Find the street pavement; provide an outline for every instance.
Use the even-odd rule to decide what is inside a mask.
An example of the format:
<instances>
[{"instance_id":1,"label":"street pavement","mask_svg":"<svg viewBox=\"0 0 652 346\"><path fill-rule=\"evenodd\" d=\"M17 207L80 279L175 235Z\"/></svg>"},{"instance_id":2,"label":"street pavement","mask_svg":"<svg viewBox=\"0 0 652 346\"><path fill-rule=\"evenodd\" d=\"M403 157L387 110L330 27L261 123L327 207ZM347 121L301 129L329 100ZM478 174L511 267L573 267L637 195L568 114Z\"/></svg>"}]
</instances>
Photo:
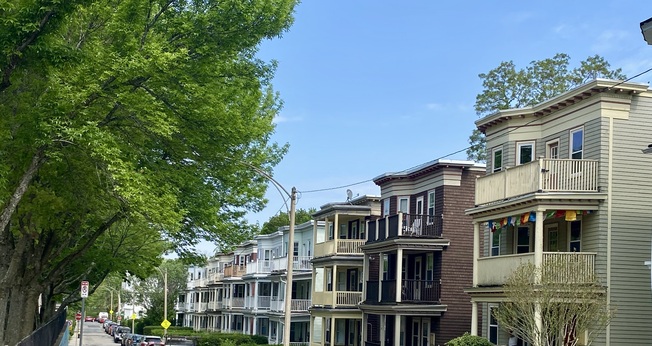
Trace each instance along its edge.
<instances>
[{"instance_id":1,"label":"street pavement","mask_svg":"<svg viewBox=\"0 0 652 346\"><path fill-rule=\"evenodd\" d=\"M105 333L101 323L96 322L85 322L83 329L83 335L82 339L83 345L79 345L80 341L77 331L71 338L69 342L69 346L113 346L120 345L113 342L113 338L109 335Z\"/></svg>"}]
</instances>

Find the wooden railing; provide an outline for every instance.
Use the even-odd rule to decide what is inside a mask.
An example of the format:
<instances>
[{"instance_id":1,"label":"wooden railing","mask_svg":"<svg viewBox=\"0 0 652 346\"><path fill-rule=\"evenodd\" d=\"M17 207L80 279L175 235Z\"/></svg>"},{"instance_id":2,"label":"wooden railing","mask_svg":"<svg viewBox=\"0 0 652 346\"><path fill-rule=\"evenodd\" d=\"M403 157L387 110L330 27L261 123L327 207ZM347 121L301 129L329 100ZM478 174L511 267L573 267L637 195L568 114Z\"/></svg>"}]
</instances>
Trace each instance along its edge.
<instances>
[{"instance_id":1,"label":"wooden railing","mask_svg":"<svg viewBox=\"0 0 652 346\"><path fill-rule=\"evenodd\" d=\"M320 257L337 254L357 254L362 255L363 253L360 247L367 241L364 239L332 239L325 242L315 244L314 252L316 257Z\"/></svg>"},{"instance_id":2,"label":"wooden railing","mask_svg":"<svg viewBox=\"0 0 652 346\"><path fill-rule=\"evenodd\" d=\"M247 263L246 266L246 274L255 274L259 273L263 274L267 273L271 273L272 267L272 261L270 260L256 260L258 261Z\"/></svg>"},{"instance_id":3,"label":"wooden railing","mask_svg":"<svg viewBox=\"0 0 652 346\"><path fill-rule=\"evenodd\" d=\"M232 298L231 303L231 307L244 307L244 297L234 297L236 298Z\"/></svg>"},{"instance_id":4,"label":"wooden railing","mask_svg":"<svg viewBox=\"0 0 652 346\"><path fill-rule=\"evenodd\" d=\"M367 242L382 241L388 239L394 239L398 237L433 238L438 238L442 237L443 231L443 218L440 216L421 214L414 214L398 213L375 220L368 221L367 225L368 233L368 237Z\"/></svg>"},{"instance_id":5,"label":"wooden railing","mask_svg":"<svg viewBox=\"0 0 652 346\"><path fill-rule=\"evenodd\" d=\"M246 266L244 265L227 265L224 269L224 277L240 277L246 273Z\"/></svg>"},{"instance_id":6,"label":"wooden railing","mask_svg":"<svg viewBox=\"0 0 652 346\"><path fill-rule=\"evenodd\" d=\"M312 265L311 261L313 256L293 256L293 271L312 271ZM287 268L287 262L288 260L286 256L280 257L272 260L272 271L285 271Z\"/></svg>"},{"instance_id":7,"label":"wooden railing","mask_svg":"<svg viewBox=\"0 0 652 346\"><path fill-rule=\"evenodd\" d=\"M268 309L270 308L271 298L270 296L259 296L258 299L258 309Z\"/></svg>"},{"instance_id":8,"label":"wooden railing","mask_svg":"<svg viewBox=\"0 0 652 346\"><path fill-rule=\"evenodd\" d=\"M509 168L502 171L479 177L476 182L475 204L480 205L539 191L544 192L598 192L598 160L546 159L539 159L528 163Z\"/></svg>"},{"instance_id":9,"label":"wooden railing","mask_svg":"<svg viewBox=\"0 0 652 346\"><path fill-rule=\"evenodd\" d=\"M336 306L355 306L361 301L362 297L362 292L348 291L336 291Z\"/></svg>"}]
</instances>

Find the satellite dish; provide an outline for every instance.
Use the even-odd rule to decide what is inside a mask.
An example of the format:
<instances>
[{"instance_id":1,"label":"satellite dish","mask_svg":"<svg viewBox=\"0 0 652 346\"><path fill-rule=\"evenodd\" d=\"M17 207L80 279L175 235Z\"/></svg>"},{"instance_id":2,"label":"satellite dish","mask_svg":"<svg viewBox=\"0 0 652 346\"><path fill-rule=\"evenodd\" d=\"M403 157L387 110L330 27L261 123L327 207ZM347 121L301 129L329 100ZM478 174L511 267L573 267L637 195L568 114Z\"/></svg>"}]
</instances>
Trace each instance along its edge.
<instances>
[{"instance_id":1,"label":"satellite dish","mask_svg":"<svg viewBox=\"0 0 652 346\"><path fill-rule=\"evenodd\" d=\"M349 189L346 190L347 196L347 201L350 201L352 198L352 191Z\"/></svg>"}]
</instances>

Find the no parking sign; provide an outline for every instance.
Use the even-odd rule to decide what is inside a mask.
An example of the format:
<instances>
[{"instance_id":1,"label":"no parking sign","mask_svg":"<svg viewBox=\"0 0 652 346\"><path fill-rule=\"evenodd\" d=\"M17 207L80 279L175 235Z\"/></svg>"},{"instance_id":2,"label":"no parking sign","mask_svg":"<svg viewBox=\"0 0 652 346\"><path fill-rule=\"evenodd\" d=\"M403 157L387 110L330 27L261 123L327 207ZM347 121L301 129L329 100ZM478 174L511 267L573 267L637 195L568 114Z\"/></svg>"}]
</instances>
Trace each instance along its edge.
<instances>
[{"instance_id":1,"label":"no parking sign","mask_svg":"<svg viewBox=\"0 0 652 346\"><path fill-rule=\"evenodd\" d=\"M81 296L82 298L86 298L88 297L89 289L89 282L87 281L82 281L81 284Z\"/></svg>"}]
</instances>

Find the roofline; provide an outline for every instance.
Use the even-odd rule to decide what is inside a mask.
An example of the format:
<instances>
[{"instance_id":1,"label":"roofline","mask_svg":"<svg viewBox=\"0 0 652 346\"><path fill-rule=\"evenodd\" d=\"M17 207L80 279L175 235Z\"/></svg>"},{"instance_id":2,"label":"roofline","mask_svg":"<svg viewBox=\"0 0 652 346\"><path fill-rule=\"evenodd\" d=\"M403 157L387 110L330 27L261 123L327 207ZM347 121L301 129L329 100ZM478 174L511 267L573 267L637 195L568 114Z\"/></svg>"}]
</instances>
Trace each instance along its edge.
<instances>
[{"instance_id":1,"label":"roofline","mask_svg":"<svg viewBox=\"0 0 652 346\"><path fill-rule=\"evenodd\" d=\"M388 179L407 177L428 169L444 168L453 166L457 167L480 168L484 170L486 168L486 164L468 160L458 160L436 159L413 167L403 171L395 172L388 172L373 178L374 183L379 184Z\"/></svg>"},{"instance_id":2,"label":"roofline","mask_svg":"<svg viewBox=\"0 0 652 346\"><path fill-rule=\"evenodd\" d=\"M535 105L519 108L514 108L503 110L499 110L480 119L475 122L477 128L484 133L486 129L495 124L508 120L512 117L529 115L536 116L543 116L557 111L599 93L611 90L618 92L627 92L631 94L641 93L649 90L649 85L645 83L629 82L598 78L570 90L550 99Z\"/></svg>"}]
</instances>

